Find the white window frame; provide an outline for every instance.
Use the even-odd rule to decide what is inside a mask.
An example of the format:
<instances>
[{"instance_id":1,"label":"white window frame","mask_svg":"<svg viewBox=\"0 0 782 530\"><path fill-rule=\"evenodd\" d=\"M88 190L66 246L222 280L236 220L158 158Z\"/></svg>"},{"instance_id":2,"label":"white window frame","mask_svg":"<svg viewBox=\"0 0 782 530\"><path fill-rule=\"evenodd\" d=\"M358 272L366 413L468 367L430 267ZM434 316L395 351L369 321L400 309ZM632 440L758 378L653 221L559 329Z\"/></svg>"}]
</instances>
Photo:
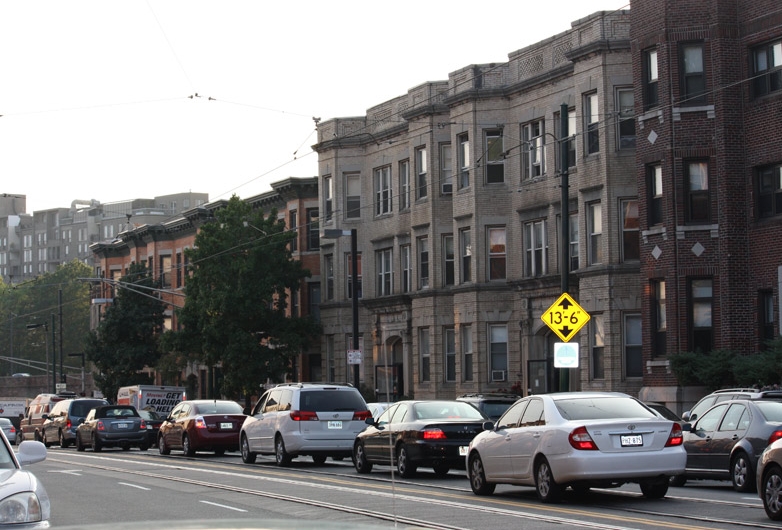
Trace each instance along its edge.
<instances>
[{"instance_id":1,"label":"white window frame","mask_svg":"<svg viewBox=\"0 0 782 530\"><path fill-rule=\"evenodd\" d=\"M453 193L453 168L452 145L449 143L444 143L440 145L440 175L441 193L444 195L449 195Z\"/></svg>"},{"instance_id":2,"label":"white window frame","mask_svg":"<svg viewBox=\"0 0 782 530\"><path fill-rule=\"evenodd\" d=\"M375 216L381 216L392 212L392 192L391 165L374 169L375 203Z\"/></svg>"},{"instance_id":3,"label":"white window frame","mask_svg":"<svg viewBox=\"0 0 782 530\"><path fill-rule=\"evenodd\" d=\"M536 220L524 224L525 273L529 277L537 277L547 274L548 247L545 220Z\"/></svg>"},{"instance_id":4,"label":"white window frame","mask_svg":"<svg viewBox=\"0 0 782 530\"><path fill-rule=\"evenodd\" d=\"M545 175L545 119L538 119L522 125L522 179L529 180Z\"/></svg>"},{"instance_id":5,"label":"white window frame","mask_svg":"<svg viewBox=\"0 0 782 530\"><path fill-rule=\"evenodd\" d=\"M393 250L389 248L387 249L383 249L376 252L377 282L377 296L390 296L393 292L393 269L392 265L393 261Z\"/></svg>"}]
</instances>

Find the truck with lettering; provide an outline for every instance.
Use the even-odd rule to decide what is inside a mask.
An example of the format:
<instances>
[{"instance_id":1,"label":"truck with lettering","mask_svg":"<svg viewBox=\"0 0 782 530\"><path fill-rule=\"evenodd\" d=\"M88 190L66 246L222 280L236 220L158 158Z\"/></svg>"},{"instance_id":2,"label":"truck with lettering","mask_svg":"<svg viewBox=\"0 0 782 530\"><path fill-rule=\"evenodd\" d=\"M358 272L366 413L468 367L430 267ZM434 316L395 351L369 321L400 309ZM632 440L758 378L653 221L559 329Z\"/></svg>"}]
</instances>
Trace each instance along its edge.
<instances>
[{"instance_id":1,"label":"truck with lettering","mask_svg":"<svg viewBox=\"0 0 782 530\"><path fill-rule=\"evenodd\" d=\"M27 407L32 400L30 398L18 397L0 397L0 417L7 418L11 420L16 429L20 429L20 419L25 415Z\"/></svg>"},{"instance_id":2,"label":"truck with lettering","mask_svg":"<svg viewBox=\"0 0 782 530\"><path fill-rule=\"evenodd\" d=\"M137 410L150 410L156 412L161 418L166 418L174 407L183 400L186 400L186 391L185 387L169 386L141 385L133 385L119 388L117 398L117 404L127 405L131 405L135 406Z\"/></svg>"}]
</instances>

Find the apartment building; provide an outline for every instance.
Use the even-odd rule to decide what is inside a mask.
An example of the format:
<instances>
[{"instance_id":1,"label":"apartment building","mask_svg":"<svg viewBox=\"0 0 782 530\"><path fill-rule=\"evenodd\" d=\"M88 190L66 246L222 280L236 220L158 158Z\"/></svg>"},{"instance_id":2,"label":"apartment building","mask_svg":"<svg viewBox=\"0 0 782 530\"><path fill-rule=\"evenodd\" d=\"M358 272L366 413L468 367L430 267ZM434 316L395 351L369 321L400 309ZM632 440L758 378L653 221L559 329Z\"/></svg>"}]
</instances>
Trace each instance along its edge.
<instances>
[{"instance_id":1,"label":"apartment building","mask_svg":"<svg viewBox=\"0 0 782 530\"><path fill-rule=\"evenodd\" d=\"M670 369L669 356L678 352L707 352L725 349L748 355L761 350L767 340L780 336L780 288L782 280L782 139L777 133L782 127L782 4L773 0L694 0L686 2L634 1L630 12L637 141L636 151L639 195L640 255L644 385L641 398L672 403L693 403L704 389L680 387Z\"/></svg>"},{"instance_id":2,"label":"apartment building","mask_svg":"<svg viewBox=\"0 0 782 530\"><path fill-rule=\"evenodd\" d=\"M357 230L357 285L353 285L350 238L321 239L321 249L324 380L353 381L346 353L352 349L352 296L359 297L360 381L365 390L419 398L450 398L466 392L520 389L524 394L569 390L617 390L637 394L643 384L638 208L635 153L635 111L629 11L597 12L571 24L571 29L509 54L507 63L468 65L441 81L427 82L368 110L365 116L336 118L318 123L320 229ZM562 293L564 271L568 292L592 317L571 342L579 346L579 368L554 367L554 344L560 341L540 317ZM562 201L563 166L567 173L566 201ZM567 231L562 238L562 213L567 214ZM560 266L565 247L569 258L565 267Z\"/></svg>"}]
</instances>

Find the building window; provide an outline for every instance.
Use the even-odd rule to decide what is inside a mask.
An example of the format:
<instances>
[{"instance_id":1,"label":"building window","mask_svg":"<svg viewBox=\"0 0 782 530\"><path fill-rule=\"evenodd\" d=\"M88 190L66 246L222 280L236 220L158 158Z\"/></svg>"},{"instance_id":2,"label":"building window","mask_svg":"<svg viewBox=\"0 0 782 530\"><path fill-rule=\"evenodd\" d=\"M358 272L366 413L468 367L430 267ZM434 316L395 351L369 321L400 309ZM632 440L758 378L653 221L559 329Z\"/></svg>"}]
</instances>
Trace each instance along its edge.
<instances>
[{"instance_id":1,"label":"building window","mask_svg":"<svg viewBox=\"0 0 782 530\"><path fill-rule=\"evenodd\" d=\"M419 349L421 366L420 367L421 371L420 376L420 382L430 382L430 355L429 332L429 328L419 328Z\"/></svg>"},{"instance_id":2,"label":"building window","mask_svg":"<svg viewBox=\"0 0 782 530\"><path fill-rule=\"evenodd\" d=\"M456 382L456 360L455 337L455 330L452 328L446 328L444 331L443 344L444 342L444 378L445 382Z\"/></svg>"},{"instance_id":3,"label":"building window","mask_svg":"<svg viewBox=\"0 0 782 530\"><path fill-rule=\"evenodd\" d=\"M657 106L659 102L658 95L658 67L657 50L653 49L643 52L643 84L644 110L648 110Z\"/></svg>"},{"instance_id":4,"label":"building window","mask_svg":"<svg viewBox=\"0 0 782 530\"><path fill-rule=\"evenodd\" d=\"M452 153L452 147L450 143L440 145L440 181L442 194L451 194L453 190L453 176Z\"/></svg>"},{"instance_id":5,"label":"building window","mask_svg":"<svg viewBox=\"0 0 782 530\"><path fill-rule=\"evenodd\" d=\"M459 181L458 183L459 189L469 187L470 183L469 177L470 163L470 147L468 133L457 135L458 151Z\"/></svg>"},{"instance_id":6,"label":"building window","mask_svg":"<svg viewBox=\"0 0 782 530\"><path fill-rule=\"evenodd\" d=\"M297 210L290 210L288 214L288 230L291 236L290 241L290 248L291 252L298 252L298 229L297 217L298 213Z\"/></svg>"},{"instance_id":7,"label":"building window","mask_svg":"<svg viewBox=\"0 0 782 530\"><path fill-rule=\"evenodd\" d=\"M410 245L400 246L400 267L402 275L402 283L401 287L403 293L412 292L412 274L411 251Z\"/></svg>"},{"instance_id":8,"label":"building window","mask_svg":"<svg viewBox=\"0 0 782 530\"><path fill-rule=\"evenodd\" d=\"M324 266L325 288L326 300L334 300L334 264L333 255L329 254L324 256Z\"/></svg>"},{"instance_id":9,"label":"building window","mask_svg":"<svg viewBox=\"0 0 782 530\"><path fill-rule=\"evenodd\" d=\"M485 136L485 158L486 170L485 183L504 183L504 144L503 142L502 129L486 131Z\"/></svg>"},{"instance_id":10,"label":"building window","mask_svg":"<svg viewBox=\"0 0 782 530\"><path fill-rule=\"evenodd\" d=\"M308 283L308 313L316 322L320 322L321 286L317 283Z\"/></svg>"},{"instance_id":11,"label":"building window","mask_svg":"<svg viewBox=\"0 0 782 530\"><path fill-rule=\"evenodd\" d=\"M545 126L543 120L538 120L522 125L522 179L531 179L545 174L545 145L544 140Z\"/></svg>"},{"instance_id":12,"label":"building window","mask_svg":"<svg viewBox=\"0 0 782 530\"><path fill-rule=\"evenodd\" d=\"M567 139L564 140L567 147L568 167L576 167L576 143L575 138L577 122L576 118L575 109L568 110L568 122ZM554 124L555 136L560 140L563 136L561 129L561 113L554 113ZM556 170L561 171L561 154L562 149L559 143L555 150L555 155Z\"/></svg>"},{"instance_id":13,"label":"building window","mask_svg":"<svg viewBox=\"0 0 782 530\"><path fill-rule=\"evenodd\" d=\"M443 247L442 251L443 255L443 282L444 286L450 286L455 284L455 262L454 239L453 235L445 235L443 238Z\"/></svg>"},{"instance_id":14,"label":"building window","mask_svg":"<svg viewBox=\"0 0 782 530\"><path fill-rule=\"evenodd\" d=\"M333 210L333 178L329 175L323 177L323 207L324 211L325 221L328 222L332 220Z\"/></svg>"},{"instance_id":15,"label":"building window","mask_svg":"<svg viewBox=\"0 0 782 530\"><path fill-rule=\"evenodd\" d=\"M355 219L361 217L361 178L359 173L345 174L346 186L346 192L345 217L348 219Z\"/></svg>"},{"instance_id":16,"label":"building window","mask_svg":"<svg viewBox=\"0 0 782 530\"><path fill-rule=\"evenodd\" d=\"M176 252L175 272L175 279L176 285L174 286L178 288L183 287L183 274L182 276L183 269L182 256L182 252Z\"/></svg>"},{"instance_id":17,"label":"building window","mask_svg":"<svg viewBox=\"0 0 782 530\"><path fill-rule=\"evenodd\" d=\"M352 299L353 293L352 257L350 253L345 253L345 260L346 282L347 290L346 294L348 299ZM359 251L356 256L357 260L357 293L358 299L363 298L362 287L362 256Z\"/></svg>"},{"instance_id":18,"label":"building window","mask_svg":"<svg viewBox=\"0 0 782 530\"><path fill-rule=\"evenodd\" d=\"M662 168L660 164L655 164L647 167L648 197L648 222L650 226L662 224L663 220L663 193Z\"/></svg>"},{"instance_id":19,"label":"building window","mask_svg":"<svg viewBox=\"0 0 782 530\"><path fill-rule=\"evenodd\" d=\"M687 173L687 177L688 221L695 223L706 223L710 221L710 205L709 190L708 165L706 161L690 161L685 164Z\"/></svg>"},{"instance_id":20,"label":"building window","mask_svg":"<svg viewBox=\"0 0 782 530\"><path fill-rule=\"evenodd\" d=\"M756 48L752 50L753 78L752 84L754 97L759 97L770 93L776 91L782 90L782 41L776 41Z\"/></svg>"},{"instance_id":21,"label":"building window","mask_svg":"<svg viewBox=\"0 0 782 530\"><path fill-rule=\"evenodd\" d=\"M590 320L590 337L592 376L593 379L605 379L605 362L604 355L605 341L604 322L602 314L592 314Z\"/></svg>"},{"instance_id":22,"label":"building window","mask_svg":"<svg viewBox=\"0 0 782 530\"><path fill-rule=\"evenodd\" d=\"M684 44L681 49L681 58L682 62L681 69L683 78L681 87L682 99L681 103L684 105L696 105L706 103L706 78L704 69L703 44L699 43Z\"/></svg>"},{"instance_id":23,"label":"building window","mask_svg":"<svg viewBox=\"0 0 782 530\"><path fill-rule=\"evenodd\" d=\"M707 353L711 351L713 347L713 322L712 318L713 288L712 279L691 279L689 283L691 331L691 339L692 351L699 351L703 353Z\"/></svg>"},{"instance_id":24,"label":"building window","mask_svg":"<svg viewBox=\"0 0 782 530\"><path fill-rule=\"evenodd\" d=\"M171 287L171 279L172 257L170 254L165 256L159 256L159 278L161 282L161 287L166 289Z\"/></svg>"},{"instance_id":25,"label":"building window","mask_svg":"<svg viewBox=\"0 0 782 530\"><path fill-rule=\"evenodd\" d=\"M299 315L300 302L299 295L299 290L294 288L290 292L290 313L291 317L298 317Z\"/></svg>"},{"instance_id":26,"label":"building window","mask_svg":"<svg viewBox=\"0 0 782 530\"><path fill-rule=\"evenodd\" d=\"M621 253L621 258L623 262L632 261L638 261L640 257L639 223L638 212L638 201L635 199L626 199L621 201L620 205L621 211L622 240Z\"/></svg>"},{"instance_id":27,"label":"building window","mask_svg":"<svg viewBox=\"0 0 782 530\"><path fill-rule=\"evenodd\" d=\"M541 276L547 274L547 246L545 226L545 221L541 220L524 224L525 273L529 277Z\"/></svg>"},{"instance_id":28,"label":"building window","mask_svg":"<svg viewBox=\"0 0 782 530\"><path fill-rule=\"evenodd\" d=\"M471 325L460 325L460 342L463 362L462 369L462 378L465 382L474 380L473 363L473 349L472 342Z\"/></svg>"},{"instance_id":29,"label":"building window","mask_svg":"<svg viewBox=\"0 0 782 530\"><path fill-rule=\"evenodd\" d=\"M599 134L600 130L599 123L599 109L597 92L584 96L584 118L585 144L585 148L586 154L591 154L599 152Z\"/></svg>"},{"instance_id":30,"label":"building window","mask_svg":"<svg viewBox=\"0 0 782 530\"><path fill-rule=\"evenodd\" d=\"M427 197L428 193L427 174L427 152L425 147L420 147L415 150L416 180L416 198L419 199Z\"/></svg>"},{"instance_id":31,"label":"building window","mask_svg":"<svg viewBox=\"0 0 782 530\"><path fill-rule=\"evenodd\" d=\"M377 296L387 296L392 294L392 284L393 280L392 267L392 249L384 249L376 252L377 282Z\"/></svg>"},{"instance_id":32,"label":"building window","mask_svg":"<svg viewBox=\"0 0 782 530\"><path fill-rule=\"evenodd\" d=\"M631 378L639 378L643 376L642 347L642 322L640 314L627 314L624 318L624 350L625 372L626 377Z\"/></svg>"},{"instance_id":33,"label":"building window","mask_svg":"<svg viewBox=\"0 0 782 530\"><path fill-rule=\"evenodd\" d=\"M461 257L460 266L461 283L472 282L471 271L471 257L472 253L471 242L471 232L469 228L460 230L460 255Z\"/></svg>"},{"instance_id":34,"label":"building window","mask_svg":"<svg viewBox=\"0 0 782 530\"><path fill-rule=\"evenodd\" d=\"M319 221L319 212L317 208L306 209L307 223L307 236L308 250L319 250L320 246Z\"/></svg>"},{"instance_id":35,"label":"building window","mask_svg":"<svg viewBox=\"0 0 782 530\"><path fill-rule=\"evenodd\" d=\"M507 380L508 362L508 329L507 325L489 325L489 337L490 367L489 382L501 382Z\"/></svg>"},{"instance_id":36,"label":"building window","mask_svg":"<svg viewBox=\"0 0 782 530\"><path fill-rule=\"evenodd\" d=\"M569 246L570 270L573 271L579 269L579 224L578 213L569 214Z\"/></svg>"},{"instance_id":37,"label":"building window","mask_svg":"<svg viewBox=\"0 0 782 530\"><path fill-rule=\"evenodd\" d=\"M666 355L667 333L666 302L666 286L664 280L653 280L651 283L652 307L652 329L654 330L652 350L654 357L662 357Z\"/></svg>"},{"instance_id":38,"label":"building window","mask_svg":"<svg viewBox=\"0 0 782 530\"><path fill-rule=\"evenodd\" d=\"M587 225L588 233L588 263L591 265L602 263L602 209L600 201L588 205Z\"/></svg>"},{"instance_id":39,"label":"building window","mask_svg":"<svg viewBox=\"0 0 782 530\"><path fill-rule=\"evenodd\" d=\"M496 228L488 228L488 235L489 244L488 255L488 260L489 264L488 271L488 280L498 280L505 279L506 275L506 230L503 226Z\"/></svg>"},{"instance_id":40,"label":"building window","mask_svg":"<svg viewBox=\"0 0 782 530\"><path fill-rule=\"evenodd\" d=\"M410 208L410 185L409 164L409 160L404 160L399 163L399 190L400 188L399 199L400 202L399 207L400 211L406 210Z\"/></svg>"},{"instance_id":41,"label":"building window","mask_svg":"<svg viewBox=\"0 0 782 530\"><path fill-rule=\"evenodd\" d=\"M375 215L378 216L392 212L392 197L391 174L391 166L386 166L374 170L375 202Z\"/></svg>"},{"instance_id":42,"label":"building window","mask_svg":"<svg viewBox=\"0 0 782 530\"><path fill-rule=\"evenodd\" d=\"M759 295L760 335L761 340L760 349L765 350L769 348L770 344L776 337L774 329L775 317L775 309L773 291L760 291Z\"/></svg>"},{"instance_id":43,"label":"building window","mask_svg":"<svg viewBox=\"0 0 782 530\"><path fill-rule=\"evenodd\" d=\"M617 126L618 149L630 149L636 147L636 135L634 105L634 94L632 86L625 88L618 88L616 92L616 100L618 119Z\"/></svg>"},{"instance_id":44,"label":"building window","mask_svg":"<svg viewBox=\"0 0 782 530\"><path fill-rule=\"evenodd\" d=\"M418 257L419 281L419 289L425 289L429 287L429 252L428 237L422 237L417 239Z\"/></svg>"},{"instance_id":45,"label":"building window","mask_svg":"<svg viewBox=\"0 0 782 530\"><path fill-rule=\"evenodd\" d=\"M759 203L758 207L759 217L770 217L782 214L782 165L775 166L764 168L758 171L758 191Z\"/></svg>"}]
</instances>

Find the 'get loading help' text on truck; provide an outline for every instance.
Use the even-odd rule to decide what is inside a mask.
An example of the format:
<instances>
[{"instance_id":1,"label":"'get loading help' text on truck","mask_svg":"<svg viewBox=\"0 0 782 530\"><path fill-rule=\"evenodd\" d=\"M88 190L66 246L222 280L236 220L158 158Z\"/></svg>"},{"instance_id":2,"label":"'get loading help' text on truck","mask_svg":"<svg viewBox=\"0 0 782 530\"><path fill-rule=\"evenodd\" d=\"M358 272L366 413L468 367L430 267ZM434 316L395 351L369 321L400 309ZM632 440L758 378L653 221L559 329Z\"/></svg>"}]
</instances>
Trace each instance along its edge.
<instances>
[{"instance_id":1,"label":"'get loading help' text on truck","mask_svg":"<svg viewBox=\"0 0 782 530\"><path fill-rule=\"evenodd\" d=\"M177 404L186 399L185 387L167 386L141 385L132 385L134 386L121 387L118 391L117 400L117 404L131 405L135 406L137 410L152 410L165 419L171 411Z\"/></svg>"}]
</instances>

